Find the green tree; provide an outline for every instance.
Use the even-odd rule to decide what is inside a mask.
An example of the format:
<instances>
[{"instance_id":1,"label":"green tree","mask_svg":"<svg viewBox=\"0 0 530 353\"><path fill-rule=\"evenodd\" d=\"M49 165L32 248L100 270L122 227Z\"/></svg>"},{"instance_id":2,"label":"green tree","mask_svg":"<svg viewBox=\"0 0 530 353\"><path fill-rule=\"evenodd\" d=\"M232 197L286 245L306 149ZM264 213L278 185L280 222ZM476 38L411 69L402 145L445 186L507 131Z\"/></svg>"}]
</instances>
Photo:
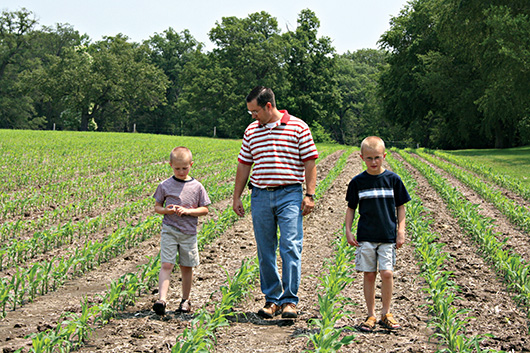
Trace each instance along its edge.
<instances>
[{"instance_id":1,"label":"green tree","mask_svg":"<svg viewBox=\"0 0 530 353\"><path fill-rule=\"evenodd\" d=\"M436 127L435 121L437 117L433 109L432 97L424 91L420 79L424 75L425 69L420 57L438 48L438 40L436 32L433 27L432 0L415 0L405 7L398 16L391 18L391 28L382 35L379 41L382 47L390 52L388 60L389 66L381 75L379 87L386 120L400 125L409 132L407 137L425 146L431 146L431 136L434 132Z\"/></svg>"},{"instance_id":2,"label":"green tree","mask_svg":"<svg viewBox=\"0 0 530 353\"><path fill-rule=\"evenodd\" d=\"M119 35L115 37L107 37L100 41L88 46L80 46L73 48L65 49L60 56L49 56L50 64L34 74L33 79L41 90L41 94L53 102L64 102L64 110L61 114L62 117L78 118L80 122L79 130L87 131L90 122L94 122L101 131L132 131L135 115L139 111L155 107L165 102L165 92L167 85L167 78L161 70L148 62L144 50L140 49L137 44L129 43L125 36Z\"/></svg>"},{"instance_id":3,"label":"green tree","mask_svg":"<svg viewBox=\"0 0 530 353\"><path fill-rule=\"evenodd\" d=\"M378 135L386 140L395 138L392 134L392 130L387 122L383 120L377 88L380 74L386 65L387 52L382 50L364 49L352 53L348 52L337 57L337 63L336 78L341 98L341 104L337 109L336 114L339 120L338 126L340 130L335 132L335 141L352 145L358 145L363 138L369 135Z\"/></svg>"},{"instance_id":4,"label":"green tree","mask_svg":"<svg viewBox=\"0 0 530 353\"><path fill-rule=\"evenodd\" d=\"M147 111L143 113L144 118L141 119L138 127L139 131L145 132L183 134L184 120L187 111L180 112L178 108L178 102L183 91L184 87L187 83L185 79L186 74L185 69L186 64L198 60L204 55L201 51L203 46L192 36L187 29L178 34L174 29L170 28L161 34L156 34L143 43L147 46L147 54L150 62L163 70L169 81L166 93L167 104L159 105L154 111ZM192 131L186 131L189 135Z\"/></svg>"},{"instance_id":5,"label":"green tree","mask_svg":"<svg viewBox=\"0 0 530 353\"><path fill-rule=\"evenodd\" d=\"M277 20L265 12L252 13L246 18L241 19L236 17L223 17L222 22L217 24L209 33L210 40L216 45L210 56L211 68L213 72L208 73L208 77L203 77L206 82L199 84L214 88L217 94L213 95L220 98L209 102L212 108L210 116L205 116L210 122L215 121L218 128L219 136L234 137L241 137L245 128L251 120L246 111L245 97L252 88L258 85L271 86L276 92L281 93L275 88L285 86L285 76L283 67L284 59L282 51L285 45L279 32ZM203 107L203 111L209 111ZM226 78L224 83L222 77ZM206 83L211 80L211 84Z\"/></svg>"},{"instance_id":6,"label":"green tree","mask_svg":"<svg viewBox=\"0 0 530 353\"><path fill-rule=\"evenodd\" d=\"M33 65L30 69L25 71L23 76L24 84L28 89L26 94L32 98L35 111L35 117L46 118L46 124L45 128L50 129L54 128L61 129L79 129L79 122L75 122L76 118L70 119L63 112L67 109L64 103L60 96L53 100L49 98L51 92L42 93L41 82L32 80L35 77L34 72L41 72L54 63L56 59L66 54L65 51L88 45L89 39L87 35L82 35L71 26L67 24L56 24L55 27L44 27L40 30L34 32L31 53ZM49 87L53 92L56 87Z\"/></svg>"},{"instance_id":7,"label":"green tree","mask_svg":"<svg viewBox=\"0 0 530 353\"><path fill-rule=\"evenodd\" d=\"M328 131L333 131L336 139L339 129L339 119L335 113L341 102L335 77L336 63L335 50L329 37L318 37L318 30L320 26L320 22L313 11L307 9L301 11L298 20L298 26L294 32L288 32L283 35L286 51L286 65L288 85L286 85L283 93L287 98L284 102L284 106L293 114L298 116L310 125L314 122L318 122Z\"/></svg>"},{"instance_id":8,"label":"green tree","mask_svg":"<svg viewBox=\"0 0 530 353\"><path fill-rule=\"evenodd\" d=\"M13 12L3 11L0 17L0 128L38 128L45 122L40 119L33 119L34 111L31 97L25 95L26 88L21 80L21 75L23 71L31 67L32 62L31 57L28 52L31 47L33 39L33 35L37 21L31 12L23 8L21 10Z\"/></svg>"}]
</instances>

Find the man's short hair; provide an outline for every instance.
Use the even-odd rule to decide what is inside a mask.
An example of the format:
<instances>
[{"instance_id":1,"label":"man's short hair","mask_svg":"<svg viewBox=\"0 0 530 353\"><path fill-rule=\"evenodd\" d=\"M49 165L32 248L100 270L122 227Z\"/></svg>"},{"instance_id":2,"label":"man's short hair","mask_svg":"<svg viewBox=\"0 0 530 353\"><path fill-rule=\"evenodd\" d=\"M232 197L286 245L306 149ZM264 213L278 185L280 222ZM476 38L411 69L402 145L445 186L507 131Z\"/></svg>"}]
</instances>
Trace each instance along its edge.
<instances>
[{"instance_id":1,"label":"man's short hair","mask_svg":"<svg viewBox=\"0 0 530 353\"><path fill-rule=\"evenodd\" d=\"M255 99L259 107L265 107L266 104L270 102L272 107L276 107L275 96L272 89L268 88L264 86L257 86L247 95L246 100L247 104Z\"/></svg>"}]
</instances>

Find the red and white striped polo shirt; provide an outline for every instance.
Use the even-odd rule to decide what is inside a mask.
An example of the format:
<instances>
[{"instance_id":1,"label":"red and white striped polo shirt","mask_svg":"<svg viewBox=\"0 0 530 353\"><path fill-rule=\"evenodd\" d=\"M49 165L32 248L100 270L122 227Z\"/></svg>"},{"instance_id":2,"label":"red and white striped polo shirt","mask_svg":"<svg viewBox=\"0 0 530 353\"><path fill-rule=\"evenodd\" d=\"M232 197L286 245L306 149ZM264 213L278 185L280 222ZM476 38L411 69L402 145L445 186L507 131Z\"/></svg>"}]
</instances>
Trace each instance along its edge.
<instances>
[{"instance_id":1,"label":"red and white striped polo shirt","mask_svg":"<svg viewBox=\"0 0 530 353\"><path fill-rule=\"evenodd\" d=\"M304 121L288 114L287 110L280 110L283 115L281 119L274 124L272 128L265 125L260 125L258 121L251 123L245 131L238 159L240 163L254 166L250 180L253 185L259 188L299 183L303 183L305 174L304 161L318 158L318 153L308 126Z\"/></svg>"}]
</instances>

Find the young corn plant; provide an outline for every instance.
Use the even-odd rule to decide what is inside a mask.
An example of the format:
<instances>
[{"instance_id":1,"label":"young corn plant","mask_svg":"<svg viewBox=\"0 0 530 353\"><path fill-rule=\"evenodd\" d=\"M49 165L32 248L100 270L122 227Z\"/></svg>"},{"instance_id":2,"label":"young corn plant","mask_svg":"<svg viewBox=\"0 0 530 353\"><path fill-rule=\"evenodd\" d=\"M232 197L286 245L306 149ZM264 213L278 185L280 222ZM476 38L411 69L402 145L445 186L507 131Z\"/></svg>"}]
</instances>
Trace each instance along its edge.
<instances>
[{"instance_id":1,"label":"young corn plant","mask_svg":"<svg viewBox=\"0 0 530 353\"><path fill-rule=\"evenodd\" d=\"M526 231L530 231L530 211L516 202L504 196L500 190L493 189L490 185L477 178L472 174L457 167L452 164L436 158L429 154L417 150L418 155L448 172L481 195L481 196L495 205L506 217Z\"/></svg>"},{"instance_id":2,"label":"young corn plant","mask_svg":"<svg viewBox=\"0 0 530 353\"><path fill-rule=\"evenodd\" d=\"M462 157L458 157L446 152L438 151L432 151L426 150L426 152L433 154L438 157L472 171L484 177L498 185L506 188L514 192L528 201L530 201L530 189L523 184L519 179L503 174L497 173L490 167L482 163L477 162L472 159Z\"/></svg>"},{"instance_id":3,"label":"young corn plant","mask_svg":"<svg viewBox=\"0 0 530 353\"><path fill-rule=\"evenodd\" d=\"M306 350L306 352L312 352L330 353L339 351L341 347L352 342L355 337L352 335L347 335L341 339L340 336L344 330L353 330L352 327L335 328L336 322L346 315L350 314L350 311L344 310L345 306L352 303L346 298L341 295L342 290L353 281L352 274L354 270L354 263L355 249L348 244L344 234L336 243L336 253L335 258L328 261L325 266L327 273L318 278L323 288L323 293L318 295L319 311L322 318L310 320L310 325L316 327L316 332L306 335L313 346L313 350Z\"/></svg>"},{"instance_id":4,"label":"young corn plant","mask_svg":"<svg viewBox=\"0 0 530 353\"><path fill-rule=\"evenodd\" d=\"M221 287L222 296L221 301L216 304L214 312L210 314L205 308L201 309L197 316L192 322L191 327L184 330L184 332L177 337L177 342L172 348L172 353L205 352L210 352L215 343L215 333L219 328L229 325L227 316L232 315L232 309L236 303L252 290L252 286L258 276L259 272L256 257L255 259L243 261L242 265L233 278L227 277L227 285Z\"/></svg>"},{"instance_id":5,"label":"young corn plant","mask_svg":"<svg viewBox=\"0 0 530 353\"><path fill-rule=\"evenodd\" d=\"M495 233L491 219L481 216L477 210L477 206L466 200L464 196L457 189L450 187L446 180L435 172L434 170L416 159L411 157L407 154L402 155L406 159L424 174L429 181L442 196L448 204L448 207L457 219L460 225L480 247L485 258L497 271L503 275L508 287L515 290L520 303L526 307L528 317L530 318L530 278L523 275L529 273L530 264L526 263L520 256L506 248L504 240L499 241L500 234Z\"/></svg>"},{"instance_id":6,"label":"young corn plant","mask_svg":"<svg viewBox=\"0 0 530 353\"><path fill-rule=\"evenodd\" d=\"M430 231L431 218L423 215L428 214L415 192L416 183L406 169L389 155L387 161L393 170L400 175L408 190L412 199L407 205L407 229L415 248L415 253L419 260L422 274L427 283L425 290L429 295L430 302L428 306L434 316L431 325L438 329L435 334L444 346L439 352L461 353L468 352L492 352L492 350L485 350L480 347L480 343L486 339L489 335L481 335L473 337L467 337L465 330L470 318L463 315L467 314L467 310L458 310L451 305L458 289L451 280L452 273L443 270L444 264L449 258L449 254L443 251L444 244L436 242L438 236Z\"/></svg>"}]
</instances>

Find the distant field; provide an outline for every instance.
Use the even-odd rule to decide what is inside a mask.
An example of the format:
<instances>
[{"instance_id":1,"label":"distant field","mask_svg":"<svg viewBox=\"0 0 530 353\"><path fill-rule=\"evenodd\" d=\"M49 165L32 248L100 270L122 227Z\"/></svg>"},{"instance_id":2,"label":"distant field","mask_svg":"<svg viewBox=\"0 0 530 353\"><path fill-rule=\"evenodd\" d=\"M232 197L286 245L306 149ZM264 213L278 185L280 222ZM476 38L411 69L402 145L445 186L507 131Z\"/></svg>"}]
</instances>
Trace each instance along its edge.
<instances>
[{"instance_id":1,"label":"distant field","mask_svg":"<svg viewBox=\"0 0 530 353\"><path fill-rule=\"evenodd\" d=\"M446 151L446 153L471 159L488 166L495 172L507 175L518 179L530 188L530 146L525 147L505 149L482 149Z\"/></svg>"}]
</instances>

